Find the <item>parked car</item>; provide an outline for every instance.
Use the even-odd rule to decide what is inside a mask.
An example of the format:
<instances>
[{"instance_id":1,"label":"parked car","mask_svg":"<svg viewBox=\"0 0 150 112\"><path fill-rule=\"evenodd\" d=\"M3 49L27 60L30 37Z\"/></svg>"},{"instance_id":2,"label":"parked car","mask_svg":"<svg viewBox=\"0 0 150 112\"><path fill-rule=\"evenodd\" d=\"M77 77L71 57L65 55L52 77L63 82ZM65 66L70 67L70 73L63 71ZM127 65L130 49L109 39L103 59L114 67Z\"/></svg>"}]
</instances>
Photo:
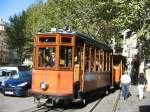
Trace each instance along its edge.
<instances>
[{"instance_id":1,"label":"parked car","mask_svg":"<svg viewBox=\"0 0 150 112\"><path fill-rule=\"evenodd\" d=\"M14 70L18 72L18 70L19 72L18 67L8 66L2 66L1 68L0 66L0 70Z\"/></svg>"},{"instance_id":2,"label":"parked car","mask_svg":"<svg viewBox=\"0 0 150 112\"><path fill-rule=\"evenodd\" d=\"M18 72L16 69L0 69L0 86L2 82L2 81L6 80L10 77Z\"/></svg>"},{"instance_id":3,"label":"parked car","mask_svg":"<svg viewBox=\"0 0 150 112\"><path fill-rule=\"evenodd\" d=\"M17 71L16 70L12 70L0 69L0 92L2 92L2 85L1 87L2 82L6 80L12 76L12 75L17 73Z\"/></svg>"},{"instance_id":4,"label":"parked car","mask_svg":"<svg viewBox=\"0 0 150 112\"><path fill-rule=\"evenodd\" d=\"M28 92L31 87L32 73L31 71L21 71L12 76L8 79L3 81L1 85L2 89L2 93L5 95L21 96L25 96L28 95Z\"/></svg>"},{"instance_id":5,"label":"parked car","mask_svg":"<svg viewBox=\"0 0 150 112\"><path fill-rule=\"evenodd\" d=\"M31 69L27 66L23 66L19 65L21 66L6 66L0 67L0 86L2 81L7 79L13 75L19 72L20 71L27 71Z\"/></svg>"}]
</instances>

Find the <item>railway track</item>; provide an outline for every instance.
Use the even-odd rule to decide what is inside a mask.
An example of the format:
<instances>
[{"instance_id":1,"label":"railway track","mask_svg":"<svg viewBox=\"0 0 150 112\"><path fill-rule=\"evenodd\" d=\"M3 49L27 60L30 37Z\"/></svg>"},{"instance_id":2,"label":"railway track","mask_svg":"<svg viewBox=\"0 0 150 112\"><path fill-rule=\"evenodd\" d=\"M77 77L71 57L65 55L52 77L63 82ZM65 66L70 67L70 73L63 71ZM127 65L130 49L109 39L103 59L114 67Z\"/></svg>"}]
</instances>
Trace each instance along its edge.
<instances>
[{"instance_id":1,"label":"railway track","mask_svg":"<svg viewBox=\"0 0 150 112\"><path fill-rule=\"evenodd\" d=\"M86 112L97 112L99 111L95 109L99 106L99 105L101 102L103 98L102 97L100 98L96 101L87 105L88 106L83 107L82 106L80 110L80 106L79 108L75 108L78 106L80 105L76 105L75 107L73 105L72 108L68 109L66 107L66 109L59 107L54 107L46 106L44 105L39 108L35 107L22 111L20 112L77 112L75 111L79 112L82 111L81 112L85 111ZM111 107L112 111L110 112L116 112L117 107L120 97L121 90L119 90L119 92L117 94L116 99L112 106ZM101 107L102 109L105 107Z\"/></svg>"},{"instance_id":2,"label":"railway track","mask_svg":"<svg viewBox=\"0 0 150 112\"><path fill-rule=\"evenodd\" d=\"M42 106L39 108L35 107L27 109L23 111L20 112L63 112L65 109L53 107Z\"/></svg>"},{"instance_id":3,"label":"railway track","mask_svg":"<svg viewBox=\"0 0 150 112\"><path fill-rule=\"evenodd\" d=\"M112 106L112 111L110 112L116 112L117 106L120 99L120 95L121 91L120 89L117 95L117 97L114 104ZM102 98L100 98L92 107L88 112L99 112L95 110L97 107L101 102Z\"/></svg>"},{"instance_id":4,"label":"railway track","mask_svg":"<svg viewBox=\"0 0 150 112\"><path fill-rule=\"evenodd\" d=\"M120 96L121 90L119 90L119 93L116 100L114 105L113 108L112 112L116 112L117 106L120 99Z\"/></svg>"},{"instance_id":5,"label":"railway track","mask_svg":"<svg viewBox=\"0 0 150 112\"><path fill-rule=\"evenodd\" d=\"M93 107L92 105L92 107L89 111L89 112L93 112L102 99L101 97L95 104Z\"/></svg>"}]
</instances>

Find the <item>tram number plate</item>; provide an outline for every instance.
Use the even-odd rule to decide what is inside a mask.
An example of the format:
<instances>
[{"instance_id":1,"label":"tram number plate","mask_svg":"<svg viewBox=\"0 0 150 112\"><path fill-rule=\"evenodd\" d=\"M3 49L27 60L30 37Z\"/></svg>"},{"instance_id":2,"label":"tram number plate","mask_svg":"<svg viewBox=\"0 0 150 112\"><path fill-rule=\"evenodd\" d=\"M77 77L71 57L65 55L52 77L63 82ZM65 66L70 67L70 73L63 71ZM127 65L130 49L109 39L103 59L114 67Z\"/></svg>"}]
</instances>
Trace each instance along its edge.
<instances>
[{"instance_id":1,"label":"tram number plate","mask_svg":"<svg viewBox=\"0 0 150 112\"><path fill-rule=\"evenodd\" d=\"M9 94L12 95L14 93L10 91L5 91L5 94Z\"/></svg>"}]
</instances>

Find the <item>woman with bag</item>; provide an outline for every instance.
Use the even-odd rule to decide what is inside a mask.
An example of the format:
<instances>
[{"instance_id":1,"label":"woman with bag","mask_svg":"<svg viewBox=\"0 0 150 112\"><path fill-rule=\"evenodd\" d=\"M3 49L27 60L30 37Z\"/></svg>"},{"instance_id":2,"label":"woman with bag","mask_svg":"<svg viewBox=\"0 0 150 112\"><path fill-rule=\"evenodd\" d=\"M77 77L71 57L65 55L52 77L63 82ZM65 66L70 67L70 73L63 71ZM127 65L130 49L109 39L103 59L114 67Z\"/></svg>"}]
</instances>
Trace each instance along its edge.
<instances>
[{"instance_id":1,"label":"woman with bag","mask_svg":"<svg viewBox=\"0 0 150 112\"><path fill-rule=\"evenodd\" d=\"M144 89L147 83L147 82L144 76L144 73L140 73L140 75L138 79L138 89L139 97L139 101L143 99L144 93Z\"/></svg>"}]
</instances>

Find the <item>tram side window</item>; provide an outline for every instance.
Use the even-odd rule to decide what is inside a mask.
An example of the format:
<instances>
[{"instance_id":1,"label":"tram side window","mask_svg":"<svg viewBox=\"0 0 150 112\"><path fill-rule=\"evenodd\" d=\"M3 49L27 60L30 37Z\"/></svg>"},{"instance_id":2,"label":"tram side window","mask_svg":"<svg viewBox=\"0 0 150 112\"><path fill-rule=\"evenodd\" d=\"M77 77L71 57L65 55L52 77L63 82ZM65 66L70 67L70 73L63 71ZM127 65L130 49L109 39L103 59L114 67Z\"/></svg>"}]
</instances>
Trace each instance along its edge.
<instances>
[{"instance_id":1,"label":"tram side window","mask_svg":"<svg viewBox=\"0 0 150 112\"><path fill-rule=\"evenodd\" d=\"M108 56L107 67L107 71L111 70L110 69L110 53L108 51Z\"/></svg>"},{"instance_id":2,"label":"tram side window","mask_svg":"<svg viewBox=\"0 0 150 112\"><path fill-rule=\"evenodd\" d=\"M85 53L85 71L88 71L89 61L89 46L86 46Z\"/></svg>"},{"instance_id":3,"label":"tram side window","mask_svg":"<svg viewBox=\"0 0 150 112\"><path fill-rule=\"evenodd\" d=\"M106 51L104 51L104 71L106 71Z\"/></svg>"},{"instance_id":4,"label":"tram side window","mask_svg":"<svg viewBox=\"0 0 150 112\"><path fill-rule=\"evenodd\" d=\"M56 52L55 54L55 48L53 47L41 47L40 49L39 47L38 54L38 66L41 67L48 67L46 66L50 67L54 67L55 65L55 56Z\"/></svg>"},{"instance_id":5,"label":"tram side window","mask_svg":"<svg viewBox=\"0 0 150 112\"><path fill-rule=\"evenodd\" d=\"M81 50L79 45L77 48L77 56L75 56L75 64L81 64Z\"/></svg>"},{"instance_id":6,"label":"tram side window","mask_svg":"<svg viewBox=\"0 0 150 112\"><path fill-rule=\"evenodd\" d=\"M59 53L60 55L59 59L60 57L59 62L59 66L64 67L71 67L72 65L72 47L68 46L62 46L61 45Z\"/></svg>"},{"instance_id":7,"label":"tram side window","mask_svg":"<svg viewBox=\"0 0 150 112\"><path fill-rule=\"evenodd\" d=\"M99 71L100 66L98 65L100 65L99 54L99 49L96 49L96 71Z\"/></svg>"},{"instance_id":8,"label":"tram side window","mask_svg":"<svg viewBox=\"0 0 150 112\"><path fill-rule=\"evenodd\" d=\"M103 65L102 67L103 63L103 51L104 50L100 49L100 71L103 71Z\"/></svg>"},{"instance_id":9,"label":"tram side window","mask_svg":"<svg viewBox=\"0 0 150 112\"><path fill-rule=\"evenodd\" d=\"M94 51L94 47L92 47L91 52L91 72L95 71L94 70L94 62L95 58L94 53L95 55Z\"/></svg>"}]
</instances>

